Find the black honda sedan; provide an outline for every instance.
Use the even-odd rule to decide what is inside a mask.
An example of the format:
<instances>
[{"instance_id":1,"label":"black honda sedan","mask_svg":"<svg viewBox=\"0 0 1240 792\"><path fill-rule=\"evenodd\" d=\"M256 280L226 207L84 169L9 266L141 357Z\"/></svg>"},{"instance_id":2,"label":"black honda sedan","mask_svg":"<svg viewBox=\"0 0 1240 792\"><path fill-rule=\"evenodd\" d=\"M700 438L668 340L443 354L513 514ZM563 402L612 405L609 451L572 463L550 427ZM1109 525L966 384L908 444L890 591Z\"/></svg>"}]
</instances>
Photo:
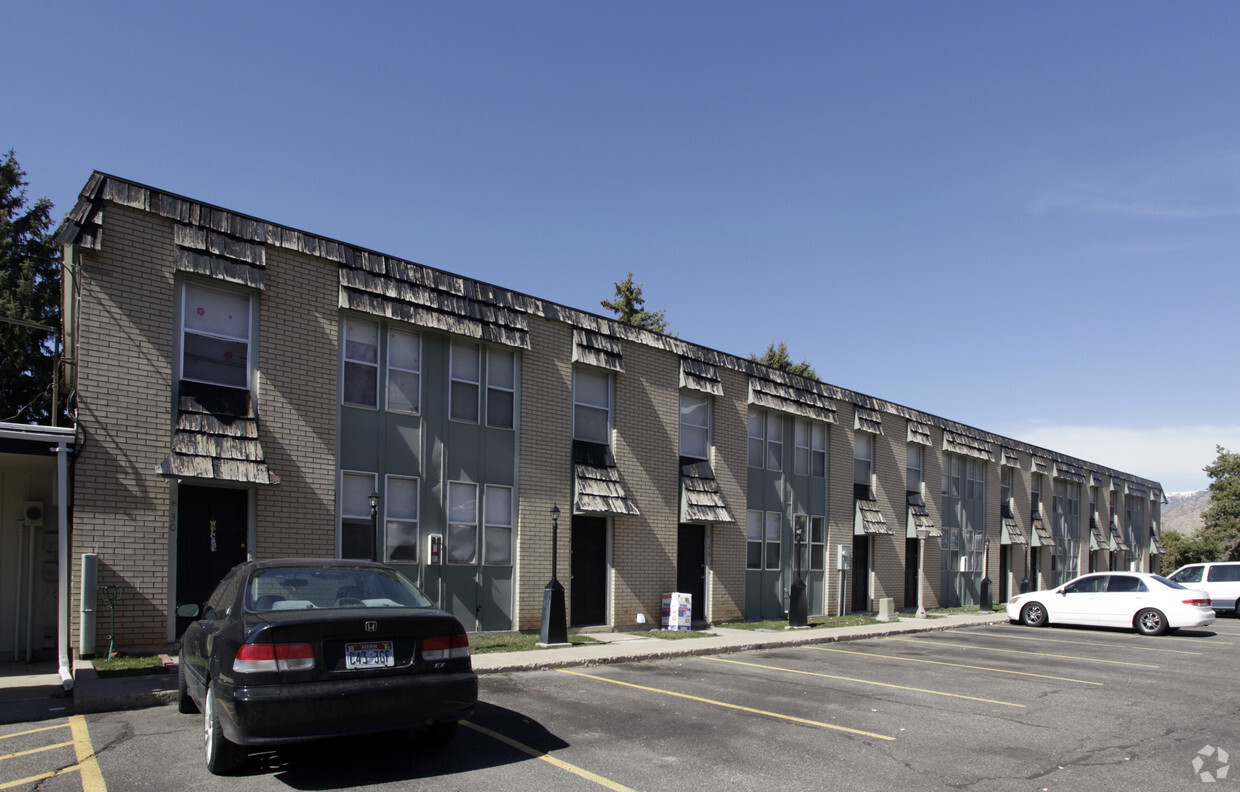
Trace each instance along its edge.
<instances>
[{"instance_id":1,"label":"black honda sedan","mask_svg":"<svg viewBox=\"0 0 1240 792\"><path fill-rule=\"evenodd\" d=\"M195 618L181 638L178 705L182 713L204 713L206 764L213 774L237 771L246 761L246 748L389 730L420 727L433 742L450 740L459 720L471 715L477 699L477 678L472 669L468 638L459 620L440 610L399 572L385 565L360 561L287 559L245 562L230 570L203 606L191 603L177 608L178 615Z\"/></svg>"}]
</instances>

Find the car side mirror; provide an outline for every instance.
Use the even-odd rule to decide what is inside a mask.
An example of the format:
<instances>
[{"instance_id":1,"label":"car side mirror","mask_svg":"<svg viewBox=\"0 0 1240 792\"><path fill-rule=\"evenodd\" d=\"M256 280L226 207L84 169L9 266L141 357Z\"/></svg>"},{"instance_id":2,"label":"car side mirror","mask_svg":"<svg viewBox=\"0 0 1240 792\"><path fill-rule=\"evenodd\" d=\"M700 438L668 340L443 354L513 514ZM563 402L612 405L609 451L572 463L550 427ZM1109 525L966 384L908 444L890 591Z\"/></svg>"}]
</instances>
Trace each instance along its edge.
<instances>
[{"instance_id":1,"label":"car side mirror","mask_svg":"<svg viewBox=\"0 0 1240 792\"><path fill-rule=\"evenodd\" d=\"M200 612L200 607L196 604L190 603L177 606L176 611L176 616L184 618L197 618Z\"/></svg>"}]
</instances>

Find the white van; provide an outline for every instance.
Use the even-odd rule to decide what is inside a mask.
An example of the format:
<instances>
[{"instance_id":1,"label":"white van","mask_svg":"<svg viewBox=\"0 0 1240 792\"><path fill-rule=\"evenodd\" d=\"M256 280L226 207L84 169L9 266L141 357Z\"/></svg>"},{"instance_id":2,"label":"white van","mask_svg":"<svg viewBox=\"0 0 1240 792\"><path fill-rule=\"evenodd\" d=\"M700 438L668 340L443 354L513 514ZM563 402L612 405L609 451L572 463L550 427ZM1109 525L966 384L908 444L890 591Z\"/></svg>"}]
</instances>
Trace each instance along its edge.
<instances>
[{"instance_id":1,"label":"white van","mask_svg":"<svg viewBox=\"0 0 1240 792\"><path fill-rule=\"evenodd\" d=\"M1167 577L1172 580L1188 588L1207 591L1212 601L1212 606L1215 611L1237 611L1237 601L1240 596L1240 562L1205 562L1185 565Z\"/></svg>"}]
</instances>

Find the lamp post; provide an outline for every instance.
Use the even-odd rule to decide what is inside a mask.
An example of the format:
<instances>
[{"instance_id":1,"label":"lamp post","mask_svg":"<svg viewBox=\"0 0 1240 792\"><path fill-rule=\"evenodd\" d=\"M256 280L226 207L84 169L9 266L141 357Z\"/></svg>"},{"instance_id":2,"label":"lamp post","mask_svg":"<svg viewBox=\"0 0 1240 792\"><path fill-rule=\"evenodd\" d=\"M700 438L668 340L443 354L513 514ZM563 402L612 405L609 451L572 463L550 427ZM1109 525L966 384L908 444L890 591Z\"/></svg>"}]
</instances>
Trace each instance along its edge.
<instances>
[{"instance_id":1,"label":"lamp post","mask_svg":"<svg viewBox=\"0 0 1240 792\"><path fill-rule=\"evenodd\" d=\"M789 609L789 620L788 627L793 628L800 628L807 627L807 606L806 585L802 577L801 564L803 533L802 527L796 527L794 534L794 560L795 578L790 588Z\"/></svg>"},{"instance_id":2,"label":"lamp post","mask_svg":"<svg viewBox=\"0 0 1240 792\"><path fill-rule=\"evenodd\" d=\"M985 541L983 557L983 579L981 580L979 592L979 611L985 613L992 612L992 601L991 594L992 582L988 574L988 558L990 539L987 537Z\"/></svg>"},{"instance_id":3,"label":"lamp post","mask_svg":"<svg viewBox=\"0 0 1240 792\"><path fill-rule=\"evenodd\" d=\"M918 607L914 617L919 618L926 618L927 616L924 601L924 558L926 541L929 535L929 529L924 526L918 526L916 530L918 540Z\"/></svg>"},{"instance_id":4,"label":"lamp post","mask_svg":"<svg viewBox=\"0 0 1240 792\"><path fill-rule=\"evenodd\" d=\"M568 646L566 620L565 597L564 589L557 577L558 557L558 520L560 512L558 505L553 505L550 511L552 523L552 565L551 578L544 588L544 595L539 646Z\"/></svg>"},{"instance_id":5,"label":"lamp post","mask_svg":"<svg viewBox=\"0 0 1240 792\"><path fill-rule=\"evenodd\" d=\"M378 516L377 510L380 498L378 491L373 489L372 492L368 497L370 507L371 523L372 527L371 542L372 549L371 556L372 561L377 561L378 524L377 520Z\"/></svg>"}]
</instances>

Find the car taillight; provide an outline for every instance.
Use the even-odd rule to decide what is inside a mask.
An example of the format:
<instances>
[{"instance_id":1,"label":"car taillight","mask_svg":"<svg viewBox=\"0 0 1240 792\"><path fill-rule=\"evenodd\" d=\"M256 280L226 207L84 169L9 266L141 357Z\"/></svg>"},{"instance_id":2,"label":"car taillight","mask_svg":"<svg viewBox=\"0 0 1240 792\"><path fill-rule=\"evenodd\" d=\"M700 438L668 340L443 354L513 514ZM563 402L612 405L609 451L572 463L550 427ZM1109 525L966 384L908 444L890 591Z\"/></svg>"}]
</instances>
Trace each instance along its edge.
<instances>
[{"instance_id":1,"label":"car taillight","mask_svg":"<svg viewBox=\"0 0 1240 792\"><path fill-rule=\"evenodd\" d=\"M237 672L263 672L308 670L313 668L315 663L312 645L307 643L266 644L248 643L241 646L234 660L233 669Z\"/></svg>"},{"instance_id":2,"label":"car taillight","mask_svg":"<svg viewBox=\"0 0 1240 792\"><path fill-rule=\"evenodd\" d=\"M1212 599L1208 598L1201 598L1197 599L1188 599L1182 600L1183 604L1187 604L1196 606L1207 607L1212 606Z\"/></svg>"},{"instance_id":3,"label":"car taillight","mask_svg":"<svg viewBox=\"0 0 1240 792\"><path fill-rule=\"evenodd\" d=\"M467 635L462 633L451 636L438 636L424 639L422 645L422 656L425 661L434 662L455 659L467 658L471 655Z\"/></svg>"}]
</instances>

